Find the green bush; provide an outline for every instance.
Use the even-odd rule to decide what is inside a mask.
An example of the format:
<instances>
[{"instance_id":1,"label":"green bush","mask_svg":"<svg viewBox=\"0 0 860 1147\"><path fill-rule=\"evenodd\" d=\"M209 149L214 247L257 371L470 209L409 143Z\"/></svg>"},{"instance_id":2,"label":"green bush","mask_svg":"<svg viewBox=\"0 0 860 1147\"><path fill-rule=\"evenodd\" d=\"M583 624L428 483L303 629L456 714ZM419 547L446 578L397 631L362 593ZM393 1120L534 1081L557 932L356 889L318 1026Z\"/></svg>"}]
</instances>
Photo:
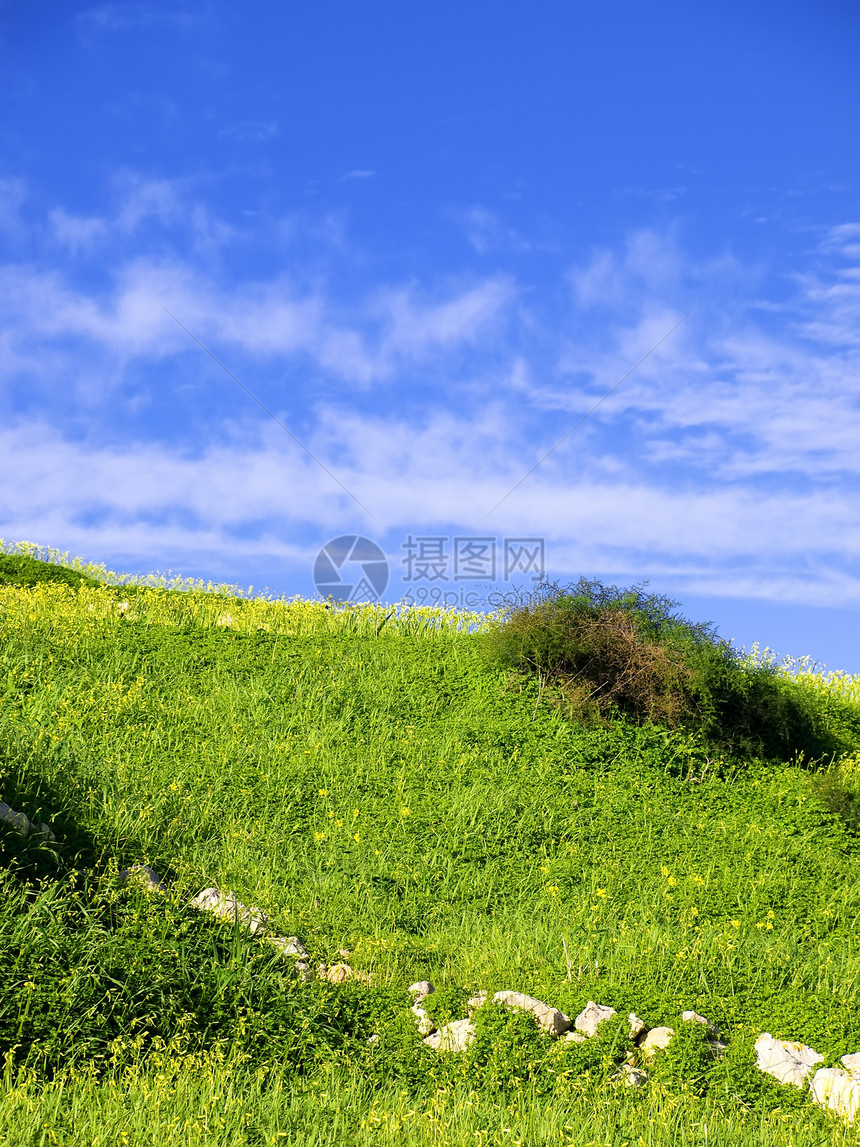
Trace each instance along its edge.
<instances>
[{"instance_id":1,"label":"green bush","mask_svg":"<svg viewBox=\"0 0 860 1147\"><path fill-rule=\"evenodd\" d=\"M531 594L505 600L500 623L483 638L492 661L524 673L537 674L542 683L551 684L571 715L588 723L619 716L634 720L697 730L709 741L730 751L784 757L799 753L813 759L849 746L823 714L824 699L779 673L774 664L745 661L708 623L692 623L678 612L678 604L664 596L646 593L643 586L624 589L581 578L574 586L562 587L552 582L541 582Z\"/></svg>"}]
</instances>

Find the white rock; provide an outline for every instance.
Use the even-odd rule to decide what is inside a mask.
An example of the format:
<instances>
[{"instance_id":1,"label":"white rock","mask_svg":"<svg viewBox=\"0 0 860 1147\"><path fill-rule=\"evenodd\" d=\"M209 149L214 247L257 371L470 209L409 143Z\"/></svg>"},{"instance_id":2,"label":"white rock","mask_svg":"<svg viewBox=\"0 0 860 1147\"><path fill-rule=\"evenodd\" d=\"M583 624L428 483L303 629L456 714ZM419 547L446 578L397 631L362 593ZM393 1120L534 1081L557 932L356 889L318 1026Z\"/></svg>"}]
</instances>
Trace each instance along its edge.
<instances>
[{"instance_id":1,"label":"white rock","mask_svg":"<svg viewBox=\"0 0 860 1147\"><path fill-rule=\"evenodd\" d=\"M841 1061L844 1066L853 1077L860 1079L860 1053L855 1053L842 1056Z\"/></svg>"},{"instance_id":2,"label":"white rock","mask_svg":"<svg viewBox=\"0 0 860 1147\"><path fill-rule=\"evenodd\" d=\"M210 912L219 918L233 923L237 920L255 934L264 930L267 918L260 910L248 907L242 904L230 893L223 893L215 887L210 887L201 891L190 901L190 905L198 910Z\"/></svg>"},{"instance_id":3,"label":"white rock","mask_svg":"<svg viewBox=\"0 0 860 1147\"><path fill-rule=\"evenodd\" d=\"M628 1038L634 1041L644 1032L648 1029L644 1021L631 1012L629 1015L629 1023Z\"/></svg>"},{"instance_id":4,"label":"white rock","mask_svg":"<svg viewBox=\"0 0 860 1147\"><path fill-rule=\"evenodd\" d=\"M757 1067L782 1083L789 1083L799 1087L803 1086L811 1069L823 1060L823 1056L799 1042L775 1039L768 1033L764 1033L756 1040Z\"/></svg>"},{"instance_id":5,"label":"white rock","mask_svg":"<svg viewBox=\"0 0 860 1147\"><path fill-rule=\"evenodd\" d=\"M5 802L0 802L0 820L8 824L23 836L27 836L32 828L31 823L25 814L15 810Z\"/></svg>"},{"instance_id":6,"label":"white rock","mask_svg":"<svg viewBox=\"0 0 860 1147\"><path fill-rule=\"evenodd\" d=\"M334 984L344 983L352 979L363 979L363 977L356 973L349 964L343 963L337 963L329 967L321 964L318 969L318 974L320 978Z\"/></svg>"},{"instance_id":7,"label":"white rock","mask_svg":"<svg viewBox=\"0 0 860 1147\"><path fill-rule=\"evenodd\" d=\"M525 1011L533 1015L541 1027L552 1035L560 1035L571 1027L572 1022L568 1016L536 999L525 994L511 991L501 991L494 994L493 1001L508 1008Z\"/></svg>"},{"instance_id":8,"label":"white rock","mask_svg":"<svg viewBox=\"0 0 860 1147\"><path fill-rule=\"evenodd\" d=\"M426 1036L435 1031L435 1025L429 1015L421 1005L424 1000L435 991L434 985L428 981L419 981L409 986L408 991L413 997L413 1002L411 1010L415 1017L420 1034Z\"/></svg>"},{"instance_id":9,"label":"white rock","mask_svg":"<svg viewBox=\"0 0 860 1147\"><path fill-rule=\"evenodd\" d=\"M485 991L481 991L467 1000L466 1007L470 1015L474 1011L482 1007L486 1004L488 997L488 993Z\"/></svg>"},{"instance_id":10,"label":"white rock","mask_svg":"<svg viewBox=\"0 0 860 1147\"><path fill-rule=\"evenodd\" d=\"M413 997L413 1004L419 1004L435 991L434 985L428 981L419 981L409 986L408 991Z\"/></svg>"},{"instance_id":11,"label":"white rock","mask_svg":"<svg viewBox=\"0 0 860 1147\"><path fill-rule=\"evenodd\" d=\"M583 1033L575 1031L569 1031L564 1034L562 1038L564 1041L576 1043L586 1043L589 1037Z\"/></svg>"},{"instance_id":12,"label":"white rock","mask_svg":"<svg viewBox=\"0 0 860 1147\"><path fill-rule=\"evenodd\" d=\"M463 1019L449 1023L423 1040L427 1046L443 1051L459 1052L465 1050L475 1038L475 1030L469 1019Z\"/></svg>"},{"instance_id":13,"label":"white rock","mask_svg":"<svg viewBox=\"0 0 860 1147\"><path fill-rule=\"evenodd\" d=\"M574 1022L577 1030L590 1037L596 1034L599 1024L617 1014L613 1008L605 1006L589 1001L584 1009L576 1018Z\"/></svg>"},{"instance_id":14,"label":"white rock","mask_svg":"<svg viewBox=\"0 0 860 1147\"><path fill-rule=\"evenodd\" d=\"M853 1121L860 1107L860 1082L845 1071L835 1068L822 1068L816 1072L811 1085L811 1093L815 1102L830 1109L849 1122Z\"/></svg>"},{"instance_id":15,"label":"white rock","mask_svg":"<svg viewBox=\"0 0 860 1147\"><path fill-rule=\"evenodd\" d=\"M665 1049L669 1044L674 1034L674 1029L666 1026L661 1026L649 1030L647 1034L641 1040L638 1045L642 1051L646 1058L650 1058L656 1051Z\"/></svg>"},{"instance_id":16,"label":"white rock","mask_svg":"<svg viewBox=\"0 0 860 1147\"><path fill-rule=\"evenodd\" d=\"M714 1037L718 1036L719 1032L718 1028L711 1021L691 1010L687 1010L682 1013L681 1019L686 1022L694 1022L706 1026Z\"/></svg>"},{"instance_id":17,"label":"white rock","mask_svg":"<svg viewBox=\"0 0 860 1147\"><path fill-rule=\"evenodd\" d=\"M0 801L0 820L8 824L24 837L34 836L50 842L56 842L56 836L47 824L42 822L37 825L29 820L26 814L14 809L5 802Z\"/></svg>"},{"instance_id":18,"label":"white rock","mask_svg":"<svg viewBox=\"0 0 860 1147\"><path fill-rule=\"evenodd\" d=\"M124 884L134 882L142 886L149 892L164 894L168 892L167 886L160 878L156 871L146 865L135 865L128 869L121 870L118 874L118 879Z\"/></svg>"},{"instance_id":19,"label":"white rock","mask_svg":"<svg viewBox=\"0 0 860 1147\"><path fill-rule=\"evenodd\" d=\"M628 1086L637 1087L644 1085L649 1077L645 1071L625 1063L620 1070L615 1073L609 1078L614 1081L621 1080Z\"/></svg>"},{"instance_id":20,"label":"white rock","mask_svg":"<svg viewBox=\"0 0 860 1147\"><path fill-rule=\"evenodd\" d=\"M419 1032L422 1036L427 1036L435 1030L435 1025L432 1019L418 1001L411 1006L411 1010L416 1019Z\"/></svg>"},{"instance_id":21,"label":"white rock","mask_svg":"<svg viewBox=\"0 0 860 1147\"><path fill-rule=\"evenodd\" d=\"M284 955L295 957L301 960L307 960L310 956L300 940L296 935L290 937L269 937L268 941L271 945L279 950Z\"/></svg>"}]
</instances>

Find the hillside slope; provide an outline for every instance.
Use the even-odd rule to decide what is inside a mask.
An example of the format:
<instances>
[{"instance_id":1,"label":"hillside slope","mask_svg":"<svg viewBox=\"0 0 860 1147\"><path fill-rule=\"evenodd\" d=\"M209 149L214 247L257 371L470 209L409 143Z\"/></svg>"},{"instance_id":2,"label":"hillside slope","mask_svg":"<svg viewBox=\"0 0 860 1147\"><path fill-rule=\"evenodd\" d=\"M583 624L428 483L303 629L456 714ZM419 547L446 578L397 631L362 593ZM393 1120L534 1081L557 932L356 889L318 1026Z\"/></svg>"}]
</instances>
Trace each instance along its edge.
<instances>
[{"instance_id":1,"label":"hillside slope","mask_svg":"<svg viewBox=\"0 0 860 1147\"><path fill-rule=\"evenodd\" d=\"M376 609L331 612L311 603L279 603L44 583L31 588L0 586L0 762L3 800L52 826L78 871L96 876L140 862L172 876L177 893L215 883L268 913L281 935L300 934L315 961L332 962L341 948L380 988L397 993L421 978L470 990L526 990L574 1016L591 998L660 1025L692 1007L740 1043L762 1030L805 1041L830 1058L860 1049L860 845L850 823L824 806L814 771L788 762L719 758L690 735L620 722L587 729L566 720L533 683L488 668L480 653L479 619L414 613L398 619Z\"/></svg>"}]
</instances>

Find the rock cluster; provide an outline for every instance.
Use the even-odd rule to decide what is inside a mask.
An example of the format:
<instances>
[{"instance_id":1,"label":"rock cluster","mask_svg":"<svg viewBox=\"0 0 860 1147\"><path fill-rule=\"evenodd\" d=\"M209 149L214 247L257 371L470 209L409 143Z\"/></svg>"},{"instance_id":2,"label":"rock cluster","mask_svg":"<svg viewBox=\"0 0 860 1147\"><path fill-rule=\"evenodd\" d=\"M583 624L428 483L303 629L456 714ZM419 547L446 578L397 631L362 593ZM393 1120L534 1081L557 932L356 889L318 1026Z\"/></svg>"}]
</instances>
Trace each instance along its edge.
<instances>
[{"instance_id":1,"label":"rock cluster","mask_svg":"<svg viewBox=\"0 0 860 1147\"><path fill-rule=\"evenodd\" d=\"M756 1042L757 1066L780 1082L802 1088L808 1086L814 1102L829 1109L851 1123L860 1109L860 1053L841 1056L842 1068L818 1068L810 1080L811 1071L825 1058L811 1048L799 1042L775 1039L768 1033L763 1033Z\"/></svg>"},{"instance_id":2,"label":"rock cluster","mask_svg":"<svg viewBox=\"0 0 860 1147\"><path fill-rule=\"evenodd\" d=\"M43 823L35 824L22 812L17 811L5 802L0 801L0 821L7 824L22 836L39 838L47 842L55 842L56 838L53 832L47 824Z\"/></svg>"},{"instance_id":3,"label":"rock cluster","mask_svg":"<svg viewBox=\"0 0 860 1147\"><path fill-rule=\"evenodd\" d=\"M782 1083L802 1087L808 1085L813 1101L851 1122L860 1110L860 1053L841 1057L842 1068L819 1068L809 1081L810 1073L824 1058L812 1049L798 1042L776 1039L764 1032L756 1042L757 1067ZM495 1004L524 1011L534 1016L539 1026L553 1036L580 1043L596 1036L600 1024L616 1014L613 1008L590 1001L573 1021L562 1012L530 996L514 991L499 991L491 999ZM422 1004L435 989L429 981L420 981L408 989L413 996L412 1010L426 1045L439 1051L462 1052L471 1044L477 1034L471 1014L489 1000L486 992L468 1000L469 1017L444 1024L437 1031ZM628 1034L645 1064L650 1063L657 1052L667 1049L676 1032L669 1025L649 1028L634 1013L630 1013ZM720 1039L718 1026L694 1011L686 1010L681 1015L682 1022L698 1023L707 1028L707 1043L715 1056L721 1055L728 1045ZM647 1071L636 1063L635 1054L610 1077L631 1086L641 1086L648 1080Z\"/></svg>"},{"instance_id":4,"label":"rock cluster","mask_svg":"<svg viewBox=\"0 0 860 1147\"><path fill-rule=\"evenodd\" d=\"M809 1089L813 1101L852 1123L860 1110L860 1052L841 1056L842 1068L822 1067L812 1072L825 1058L803 1043L775 1038L765 1032L756 1040L757 1067L783 1084ZM190 899L189 905L226 921L239 924L293 960L297 974L304 980L310 979L309 954L299 938L267 935L268 918L261 910L244 905L231 893L209 886ZM533 997L515 990L496 991L491 1003L530 1014L544 1031L554 1037L582 1044L595 1036L601 1023L617 1014L613 1008L590 1001L575 1019ZM411 1009L425 1045L443 1052L463 1052L476 1037L472 1014L489 1002L488 992L480 992L466 1002L467 1016L437 1028L423 1005L435 988L428 980L410 985ZM628 1035L646 1064L671 1043L676 1031L667 1025L650 1028L636 1015L630 1012ZM23 813L0 801L0 821L24 836L56 843L55 835L46 823L35 824ZM141 864L119 872L121 882L136 882L153 894L166 895L169 887L150 866ZM368 983L369 977L342 961L329 966L318 965L318 977L336 985L355 978ZM693 1010L682 1011L681 1021L698 1023L708 1028L708 1043L715 1056L721 1055L728 1045L720 1040L717 1026ZM611 1078L632 1086L642 1086L648 1079L647 1071L632 1062L624 1062ZM345 960L350 953L342 949L340 954ZM371 1036L371 1042L378 1042L379 1036Z\"/></svg>"}]
</instances>

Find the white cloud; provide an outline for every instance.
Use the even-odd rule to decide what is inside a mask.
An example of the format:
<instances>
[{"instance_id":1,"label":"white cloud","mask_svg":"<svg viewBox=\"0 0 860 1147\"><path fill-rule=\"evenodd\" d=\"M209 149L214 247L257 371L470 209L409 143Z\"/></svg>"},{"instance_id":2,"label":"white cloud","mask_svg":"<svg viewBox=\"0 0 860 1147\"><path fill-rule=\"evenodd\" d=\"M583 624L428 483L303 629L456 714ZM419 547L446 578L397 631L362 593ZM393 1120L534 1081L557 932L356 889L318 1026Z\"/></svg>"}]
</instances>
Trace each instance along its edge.
<instances>
[{"instance_id":1,"label":"white cloud","mask_svg":"<svg viewBox=\"0 0 860 1147\"><path fill-rule=\"evenodd\" d=\"M24 180L16 178L0 178L0 228L11 230L20 228L20 210L26 198L26 185Z\"/></svg>"},{"instance_id":2,"label":"white cloud","mask_svg":"<svg viewBox=\"0 0 860 1147\"><path fill-rule=\"evenodd\" d=\"M201 410L200 427L172 445L148 440L160 430L142 420L140 434L119 439L112 403L146 405L122 390L132 372L180 390L187 365L202 353L162 310L162 303L254 390L253 363L298 382L259 395L391 532L429 530L546 536L569 571L609 571L634 581L647 570L691 593L733 593L765 599L828 603L858 602L860 386L858 224L831 229L796 277L794 297L775 304L765 292L760 268L747 268L725 251L708 262L692 263L674 233L635 232L619 249L597 250L559 282L570 288L565 312L511 275L473 273L434 282L381 282L378 275L347 289L332 268L358 265L344 217L335 217L337 243L326 239L327 217L293 226L312 255L269 277L226 277L213 255L235 237L192 183L125 175L116 185L116 204L104 216L52 211L48 218L51 244L29 262L0 265L0 357L5 372L6 420L0 436L8 482L0 487L0 532L84 549L146 554L226 555L302 546L295 539L368 525L352 502L279 430L242 398L236 425ZM677 322L697 294L701 307L485 522L485 515L549 448ZM112 251L112 279L79 275L80 256L104 244ZM38 413L61 391L73 414L50 430ZM139 255L152 236L180 236L169 258ZM385 402L367 391L384 383Z\"/></svg>"},{"instance_id":3,"label":"white cloud","mask_svg":"<svg viewBox=\"0 0 860 1147\"><path fill-rule=\"evenodd\" d=\"M169 7L148 3L125 2L120 4L108 3L79 12L75 18L79 31L83 33L95 31L111 32L142 28L161 28L166 27L189 28L200 18L199 13L173 5Z\"/></svg>"},{"instance_id":4,"label":"white cloud","mask_svg":"<svg viewBox=\"0 0 860 1147\"><path fill-rule=\"evenodd\" d=\"M533 250L534 245L513 228L507 225L497 213L480 206L475 206L463 213L455 215L465 228L468 241L478 254L485 255L495 251L523 252Z\"/></svg>"},{"instance_id":5,"label":"white cloud","mask_svg":"<svg viewBox=\"0 0 860 1147\"><path fill-rule=\"evenodd\" d=\"M260 143L267 142L278 134L278 124L274 121L252 121L248 120L235 124L221 130L219 134L222 138L234 140L241 143Z\"/></svg>"},{"instance_id":6,"label":"white cloud","mask_svg":"<svg viewBox=\"0 0 860 1147\"><path fill-rule=\"evenodd\" d=\"M121 446L96 446L68 440L43 424L31 423L0 431L0 450L18 481L13 505L7 491L0 515L0 534L69 541L93 554L102 546L132 554L182 553L187 561L220 550L221 555L283 551L285 539L360 528L377 537L384 528L389 538L432 529L511 536L545 536L554 569L611 570L635 579L644 568L683 583L688 593L708 592L824 604L860 603L860 578L844 565L860 558L860 507L856 498L824 492L796 496L782 491L765 498L740 486L704 491L669 489L652 482L564 480L551 473L541 474L487 521L483 514L518 473L509 466L510 429L503 411L496 408L470 428L443 413L420 425L377 418L334 418L309 445L380 521L368 522L337 486L275 427L263 422L193 456L159 444L125 443ZM250 521L263 523L251 536L234 532ZM826 559L838 539L838 559Z\"/></svg>"}]
</instances>

